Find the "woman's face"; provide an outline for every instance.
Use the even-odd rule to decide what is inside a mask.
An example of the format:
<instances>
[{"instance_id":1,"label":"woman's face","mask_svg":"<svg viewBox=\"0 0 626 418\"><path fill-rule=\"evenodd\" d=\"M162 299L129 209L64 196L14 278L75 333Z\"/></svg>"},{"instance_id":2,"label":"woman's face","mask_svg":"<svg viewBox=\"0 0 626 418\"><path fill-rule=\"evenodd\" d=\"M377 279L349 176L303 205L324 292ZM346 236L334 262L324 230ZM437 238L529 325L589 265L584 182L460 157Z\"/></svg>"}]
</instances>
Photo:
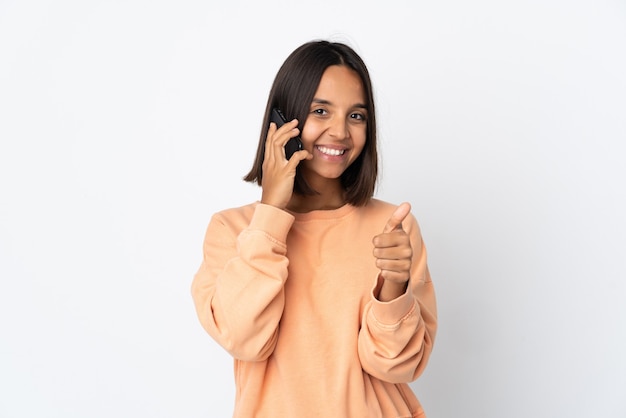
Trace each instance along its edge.
<instances>
[{"instance_id":1,"label":"woman's face","mask_svg":"<svg viewBox=\"0 0 626 418\"><path fill-rule=\"evenodd\" d=\"M325 179L338 179L342 174L357 158L363 150L366 140L367 114L366 100L363 85L358 73L345 66L334 65L327 68L323 74L311 104L309 113L303 127L301 134L303 145L314 157L310 160L301 161L303 175L310 181Z\"/></svg>"}]
</instances>

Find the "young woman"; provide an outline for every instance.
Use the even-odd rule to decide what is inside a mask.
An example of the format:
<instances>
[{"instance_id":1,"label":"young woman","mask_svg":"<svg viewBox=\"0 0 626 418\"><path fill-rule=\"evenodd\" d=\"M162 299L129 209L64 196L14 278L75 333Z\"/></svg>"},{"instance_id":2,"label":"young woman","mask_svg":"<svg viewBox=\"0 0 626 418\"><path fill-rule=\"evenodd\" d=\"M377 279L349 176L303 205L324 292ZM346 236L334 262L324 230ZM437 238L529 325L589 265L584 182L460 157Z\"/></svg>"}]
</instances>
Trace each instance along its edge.
<instances>
[{"instance_id":1,"label":"young woman","mask_svg":"<svg viewBox=\"0 0 626 418\"><path fill-rule=\"evenodd\" d=\"M239 208L225 210L213 215L206 232L203 261L192 283L192 293L199 318L206 331L235 358L236 399L234 417L302 418L425 417L420 405L408 384L423 372L432 351L436 328L436 302L419 227L407 202L397 206L373 198L377 174L376 121L371 82L365 63L348 45L315 40L295 49L279 70L269 96L256 159L245 180L258 183L262 188L261 200ZM284 144L300 134L304 148L286 159ZM274 107L293 119L279 128L269 118Z\"/></svg>"}]
</instances>

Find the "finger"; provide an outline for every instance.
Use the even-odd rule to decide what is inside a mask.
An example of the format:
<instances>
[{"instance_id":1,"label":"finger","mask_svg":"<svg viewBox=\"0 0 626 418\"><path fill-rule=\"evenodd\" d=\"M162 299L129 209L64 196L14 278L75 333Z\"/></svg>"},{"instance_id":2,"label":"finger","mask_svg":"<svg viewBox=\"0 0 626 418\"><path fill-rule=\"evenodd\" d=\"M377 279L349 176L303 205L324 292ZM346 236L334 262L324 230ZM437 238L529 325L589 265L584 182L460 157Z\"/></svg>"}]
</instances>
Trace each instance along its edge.
<instances>
[{"instance_id":1,"label":"finger","mask_svg":"<svg viewBox=\"0 0 626 418\"><path fill-rule=\"evenodd\" d=\"M373 254L376 259L383 260L392 260L411 259L413 254L410 245L404 245L400 246L386 246L388 247L380 246L373 248Z\"/></svg>"},{"instance_id":2,"label":"finger","mask_svg":"<svg viewBox=\"0 0 626 418\"><path fill-rule=\"evenodd\" d=\"M277 129L275 123L270 123L270 125L265 143L264 160L268 162L277 162L282 161L283 164L286 164L285 146L288 141L299 134L299 130L296 126L298 121L295 121L293 129L285 131L283 126ZM290 124L294 121L290 122Z\"/></svg>"},{"instance_id":3,"label":"finger","mask_svg":"<svg viewBox=\"0 0 626 418\"><path fill-rule=\"evenodd\" d=\"M407 233L399 228L387 233L382 233L374 237L372 241L375 248L403 247L402 246L410 247L410 239Z\"/></svg>"},{"instance_id":4,"label":"finger","mask_svg":"<svg viewBox=\"0 0 626 418\"><path fill-rule=\"evenodd\" d=\"M264 156L264 160L267 161L273 156L273 152L272 141L275 136L276 132L278 129L276 123L272 122L270 122L270 123L266 137L265 144Z\"/></svg>"},{"instance_id":5,"label":"finger","mask_svg":"<svg viewBox=\"0 0 626 418\"><path fill-rule=\"evenodd\" d=\"M293 128L293 129L284 133L277 133L277 138L274 142L273 146L274 152L277 156L281 156L279 159L283 160L283 163L286 163L287 158L286 153L286 147L289 141L293 138L298 136L300 132L298 128Z\"/></svg>"},{"instance_id":6,"label":"finger","mask_svg":"<svg viewBox=\"0 0 626 418\"><path fill-rule=\"evenodd\" d=\"M299 131L297 127L298 121L295 119L291 121L286 123L280 127L277 126L275 122L270 122L266 139L266 145L272 144L273 145L279 145L282 143L283 147L289 139L299 134Z\"/></svg>"},{"instance_id":7,"label":"finger","mask_svg":"<svg viewBox=\"0 0 626 418\"><path fill-rule=\"evenodd\" d=\"M377 260L376 264L380 271L380 275L386 280L396 281L401 283L405 282L409 279L410 275L410 260Z\"/></svg>"},{"instance_id":8,"label":"finger","mask_svg":"<svg viewBox=\"0 0 626 418\"><path fill-rule=\"evenodd\" d=\"M411 261L406 259L398 260L389 260L379 259L376 261L376 265L381 271L394 272L399 273L407 277L408 277L411 264Z\"/></svg>"},{"instance_id":9,"label":"finger","mask_svg":"<svg viewBox=\"0 0 626 418\"><path fill-rule=\"evenodd\" d=\"M394 282L399 284L403 284L407 282L409 277L409 272L401 272L381 269L380 275L384 280Z\"/></svg>"},{"instance_id":10,"label":"finger","mask_svg":"<svg viewBox=\"0 0 626 418\"><path fill-rule=\"evenodd\" d=\"M396 229L402 229L402 222L407 216L410 212L411 208L410 204L407 201L398 206L389 219L386 224L383 231L385 233L389 233Z\"/></svg>"},{"instance_id":11,"label":"finger","mask_svg":"<svg viewBox=\"0 0 626 418\"><path fill-rule=\"evenodd\" d=\"M313 158L313 155L306 150L299 150L301 151L296 151L289 160L288 164L296 165L297 166L301 161L305 160L309 160Z\"/></svg>"},{"instance_id":12,"label":"finger","mask_svg":"<svg viewBox=\"0 0 626 418\"><path fill-rule=\"evenodd\" d=\"M273 142L276 147L284 147L289 140L295 136L299 135L300 131L297 127L299 122L295 119L286 123L275 131Z\"/></svg>"}]
</instances>

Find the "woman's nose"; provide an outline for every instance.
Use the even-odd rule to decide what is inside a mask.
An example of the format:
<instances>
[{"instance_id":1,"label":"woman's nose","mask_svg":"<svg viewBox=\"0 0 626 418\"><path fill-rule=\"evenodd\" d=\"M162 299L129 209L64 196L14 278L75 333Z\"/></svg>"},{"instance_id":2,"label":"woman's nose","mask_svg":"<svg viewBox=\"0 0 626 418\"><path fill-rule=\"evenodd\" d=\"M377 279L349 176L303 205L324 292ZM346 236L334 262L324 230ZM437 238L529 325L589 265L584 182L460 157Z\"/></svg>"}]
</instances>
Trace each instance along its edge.
<instances>
[{"instance_id":1,"label":"woman's nose","mask_svg":"<svg viewBox=\"0 0 626 418\"><path fill-rule=\"evenodd\" d=\"M349 136L348 126L345 119L337 117L339 118L334 118L330 121L329 132L330 136L339 139L343 139Z\"/></svg>"}]
</instances>

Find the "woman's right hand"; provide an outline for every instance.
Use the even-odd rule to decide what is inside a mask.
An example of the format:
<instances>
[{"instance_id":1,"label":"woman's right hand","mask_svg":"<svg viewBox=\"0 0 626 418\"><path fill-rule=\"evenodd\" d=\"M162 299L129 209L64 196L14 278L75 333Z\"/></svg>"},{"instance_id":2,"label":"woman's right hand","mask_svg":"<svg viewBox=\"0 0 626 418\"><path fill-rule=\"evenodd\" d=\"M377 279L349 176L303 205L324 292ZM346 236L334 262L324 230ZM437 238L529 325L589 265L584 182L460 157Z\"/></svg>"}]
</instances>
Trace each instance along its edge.
<instances>
[{"instance_id":1,"label":"woman's right hand","mask_svg":"<svg viewBox=\"0 0 626 418\"><path fill-rule=\"evenodd\" d=\"M311 159L312 155L306 150L295 152L289 160L286 159L285 150L285 146L288 141L300 133L297 127L298 121L295 119L277 129L275 124L271 123L269 129L265 145L265 153L262 168L263 172L262 179L262 194L261 203L271 205L282 209L286 208L292 196L296 172L296 168L301 161L307 159Z\"/></svg>"}]
</instances>

